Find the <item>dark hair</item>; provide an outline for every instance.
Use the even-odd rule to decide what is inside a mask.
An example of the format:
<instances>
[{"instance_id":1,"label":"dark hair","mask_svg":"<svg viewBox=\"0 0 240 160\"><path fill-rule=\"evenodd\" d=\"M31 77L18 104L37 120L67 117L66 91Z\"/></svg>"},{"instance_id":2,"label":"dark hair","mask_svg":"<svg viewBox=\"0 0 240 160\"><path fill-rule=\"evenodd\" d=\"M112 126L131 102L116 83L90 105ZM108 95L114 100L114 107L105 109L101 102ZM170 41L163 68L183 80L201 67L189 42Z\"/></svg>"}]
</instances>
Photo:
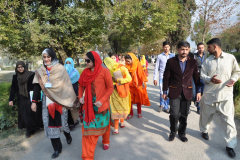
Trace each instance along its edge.
<instances>
[{"instance_id":1,"label":"dark hair","mask_svg":"<svg viewBox=\"0 0 240 160\"><path fill-rule=\"evenodd\" d=\"M163 48L165 45L169 45L170 47L170 42L168 41L164 41L163 44Z\"/></svg>"},{"instance_id":2,"label":"dark hair","mask_svg":"<svg viewBox=\"0 0 240 160\"><path fill-rule=\"evenodd\" d=\"M203 45L205 44L201 42L197 44L197 48L199 45Z\"/></svg>"},{"instance_id":3,"label":"dark hair","mask_svg":"<svg viewBox=\"0 0 240 160\"><path fill-rule=\"evenodd\" d=\"M125 59L131 59L132 61L132 57L129 55L127 55L126 54Z\"/></svg>"},{"instance_id":4,"label":"dark hair","mask_svg":"<svg viewBox=\"0 0 240 160\"><path fill-rule=\"evenodd\" d=\"M109 57L113 56L117 57L117 55L118 54L114 53L109 52L108 56L109 54Z\"/></svg>"},{"instance_id":5,"label":"dark hair","mask_svg":"<svg viewBox=\"0 0 240 160\"><path fill-rule=\"evenodd\" d=\"M57 56L55 52L52 48L46 48L45 51L51 58L51 61L56 60L57 60Z\"/></svg>"},{"instance_id":6,"label":"dark hair","mask_svg":"<svg viewBox=\"0 0 240 160\"><path fill-rule=\"evenodd\" d=\"M221 47L221 40L218 38L214 38L210 40L207 42L207 45L216 45L220 47Z\"/></svg>"},{"instance_id":7,"label":"dark hair","mask_svg":"<svg viewBox=\"0 0 240 160\"><path fill-rule=\"evenodd\" d=\"M177 46L178 49L182 47L186 47L190 48L190 44L186 41L180 41Z\"/></svg>"},{"instance_id":8,"label":"dark hair","mask_svg":"<svg viewBox=\"0 0 240 160\"><path fill-rule=\"evenodd\" d=\"M95 60L95 59L92 53L93 52L88 52L86 55L94 64Z\"/></svg>"}]
</instances>

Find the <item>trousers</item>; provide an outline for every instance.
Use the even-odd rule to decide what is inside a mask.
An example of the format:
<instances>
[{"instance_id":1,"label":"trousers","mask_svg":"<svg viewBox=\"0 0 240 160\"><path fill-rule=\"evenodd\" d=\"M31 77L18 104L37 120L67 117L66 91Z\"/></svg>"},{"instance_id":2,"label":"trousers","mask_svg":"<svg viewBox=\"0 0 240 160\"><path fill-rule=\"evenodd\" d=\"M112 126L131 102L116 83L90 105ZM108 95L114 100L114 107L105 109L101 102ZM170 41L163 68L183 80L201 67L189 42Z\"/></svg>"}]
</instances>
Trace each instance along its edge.
<instances>
[{"instance_id":1,"label":"trousers","mask_svg":"<svg viewBox=\"0 0 240 160\"><path fill-rule=\"evenodd\" d=\"M215 113L218 113L220 117L221 121L222 133L224 139L227 146L227 147L231 148L235 148L237 144L237 132L234 120L234 107L233 98L229 98L229 100L221 102L218 102L214 103L211 105L203 101L205 100L203 98L200 104L201 104L201 109L199 125L201 133L202 132L207 133L211 122L213 117Z\"/></svg>"},{"instance_id":2,"label":"trousers","mask_svg":"<svg viewBox=\"0 0 240 160\"><path fill-rule=\"evenodd\" d=\"M188 113L191 102L191 100L187 100L182 92L181 95L176 99L170 99L169 103L170 105L170 117L169 115L170 123L170 129L173 134L176 134L178 132L179 135L181 136L185 136L186 132L187 122ZM179 121L179 128L177 128L177 125Z\"/></svg>"},{"instance_id":3,"label":"trousers","mask_svg":"<svg viewBox=\"0 0 240 160\"><path fill-rule=\"evenodd\" d=\"M93 160L94 158L94 153L97 143L99 136L82 136L82 159L85 160ZM110 125L108 125L108 129L102 136L102 140L103 138L102 143L105 144L109 144L110 142ZM84 124L82 127L82 134L84 131Z\"/></svg>"}]
</instances>

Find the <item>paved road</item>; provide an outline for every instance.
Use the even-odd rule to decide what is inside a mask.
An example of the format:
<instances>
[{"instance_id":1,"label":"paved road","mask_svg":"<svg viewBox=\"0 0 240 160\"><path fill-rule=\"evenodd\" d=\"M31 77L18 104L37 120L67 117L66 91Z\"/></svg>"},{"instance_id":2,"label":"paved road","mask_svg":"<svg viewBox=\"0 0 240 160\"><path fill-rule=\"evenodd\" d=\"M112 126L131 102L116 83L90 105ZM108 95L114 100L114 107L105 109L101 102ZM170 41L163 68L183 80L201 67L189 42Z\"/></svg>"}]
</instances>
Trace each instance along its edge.
<instances>
[{"instance_id":1,"label":"paved road","mask_svg":"<svg viewBox=\"0 0 240 160\"><path fill-rule=\"evenodd\" d=\"M190 140L186 143L181 142L178 137L172 142L168 142L169 128L169 115L162 112L161 113L157 112L159 104L159 89L152 84L153 68L150 63L149 70L148 94L151 102L151 107L143 107L142 110L143 119L137 119L136 106L134 108L134 117L126 122L126 127L123 129L120 128L120 135L111 135L110 140L110 146L109 150L105 151L102 148L102 139L100 136L95 152L95 160L102 160L106 159L113 160L166 160L194 160L198 159L225 160L229 159L225 150L225 144L221 133L220 120L217 115L214 117L214 121L211 125L211 128L209 132L210 136L210 140L208 141L202 139L198 126L199 120L199 116L196 112L196 107L191 106L192 111L188 118L187 138ZM28 154L23 157L22 160L50 160L53 152L53 149L51 145L50 140L44 137L44 131L37 133L26 142L23 145L28 148ZM71 145L67 145L64 135L60 136L64 147L60 156L56 159L61 160L74 160L81 159L81 139L82 135L81 130L81 126L78 126L72 133L73 141ZM237 154L236 159L240 159L240 143L235 150ZM33 143L35 135L38 137L37 142ZM239 135L238 137L238 143L239 141Z\"/></svg>"}]
</instances>

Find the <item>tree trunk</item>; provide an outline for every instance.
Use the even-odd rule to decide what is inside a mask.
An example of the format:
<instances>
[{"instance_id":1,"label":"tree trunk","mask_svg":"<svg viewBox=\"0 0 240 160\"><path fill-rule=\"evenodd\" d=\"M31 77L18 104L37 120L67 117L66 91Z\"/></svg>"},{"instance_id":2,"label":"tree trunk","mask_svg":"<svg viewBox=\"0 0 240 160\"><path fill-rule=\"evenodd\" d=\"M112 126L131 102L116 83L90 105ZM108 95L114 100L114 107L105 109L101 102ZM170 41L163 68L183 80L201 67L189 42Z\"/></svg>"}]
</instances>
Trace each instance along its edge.
<instances>
[{"instance_id":1,"label":"tree trunk","mask_svg":"<svg viewBox=\"0 0 240 160\"><path fill-rule=\"evenodd\" d=\"M67 59L68 56L67 55L65 51L60 47L57 48L57 49L60 56L59 58L61 58L59 60L64 64L66 59Z\"/></svg>"}]
</instances>

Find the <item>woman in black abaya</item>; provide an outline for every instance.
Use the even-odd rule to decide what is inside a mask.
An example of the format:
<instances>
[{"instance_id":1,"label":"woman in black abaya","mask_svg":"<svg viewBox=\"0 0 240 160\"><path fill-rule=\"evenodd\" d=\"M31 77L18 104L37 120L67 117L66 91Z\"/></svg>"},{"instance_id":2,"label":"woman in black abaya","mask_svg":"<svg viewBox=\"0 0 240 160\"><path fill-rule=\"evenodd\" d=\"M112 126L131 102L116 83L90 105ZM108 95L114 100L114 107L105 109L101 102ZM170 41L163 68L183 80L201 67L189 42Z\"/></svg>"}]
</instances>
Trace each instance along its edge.
<instances>
[{"instance_id":1,"label":"woman in black abaya","mask_svg":"<svg viewBox=\"0 0 240 160\"><path fill-rule=\"evenodd\" d=\"M18 61L16 65L15 71L16 73L17 74L13 75L11 88L10 93L9 102L9 106L13 106L13 102L16 94L17 96L18 104L18 128L21 129L26 128L26 138L29 138L37 129L38 131L41 126L43 129L42 114L42 107L41 102L38 102L37 105L38 111L34 113L31 109L30 91L33 91L34 85L32 84L35 73L33 72L27 71L26 64L22 61Z\"/></svg>"}]
</instances>

